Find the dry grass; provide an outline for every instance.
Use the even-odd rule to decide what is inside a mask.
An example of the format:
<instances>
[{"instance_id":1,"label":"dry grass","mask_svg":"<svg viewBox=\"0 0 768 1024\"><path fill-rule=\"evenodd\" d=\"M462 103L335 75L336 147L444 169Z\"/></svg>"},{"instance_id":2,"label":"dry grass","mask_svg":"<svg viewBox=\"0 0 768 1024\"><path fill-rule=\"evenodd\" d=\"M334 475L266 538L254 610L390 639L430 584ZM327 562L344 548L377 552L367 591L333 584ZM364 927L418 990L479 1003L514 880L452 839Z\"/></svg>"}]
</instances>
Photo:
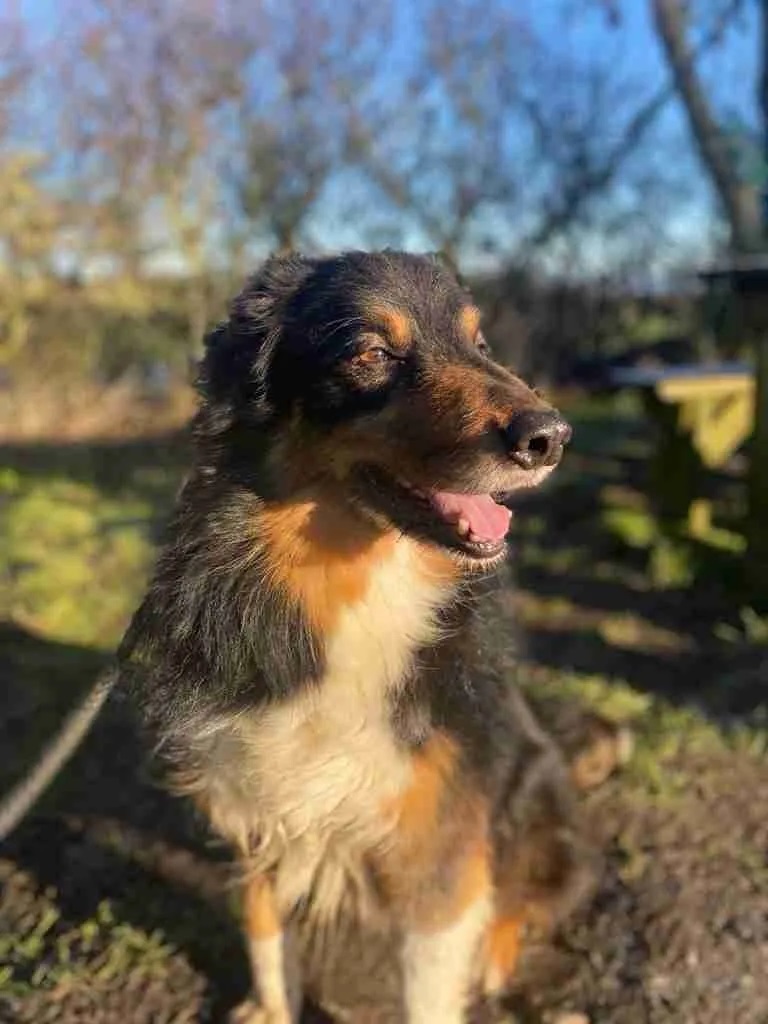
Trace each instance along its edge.
<instances>
[{"instance_id":1,"label":"dry grass","mask_svg":"<svg viewBox=\"0 0 768 1024\"><path fill-rule=\"evenodd\" d=\"M177 382L161 395L151 395L134 378L127 376L109 385L100 385L82 380L67 382L42 378L0 392L0 441L12 443L23 441L81 441L91 439L132 438L174 430L185 424L194 410L195 398L191 386Z\"/></svg>"}]
</instances>

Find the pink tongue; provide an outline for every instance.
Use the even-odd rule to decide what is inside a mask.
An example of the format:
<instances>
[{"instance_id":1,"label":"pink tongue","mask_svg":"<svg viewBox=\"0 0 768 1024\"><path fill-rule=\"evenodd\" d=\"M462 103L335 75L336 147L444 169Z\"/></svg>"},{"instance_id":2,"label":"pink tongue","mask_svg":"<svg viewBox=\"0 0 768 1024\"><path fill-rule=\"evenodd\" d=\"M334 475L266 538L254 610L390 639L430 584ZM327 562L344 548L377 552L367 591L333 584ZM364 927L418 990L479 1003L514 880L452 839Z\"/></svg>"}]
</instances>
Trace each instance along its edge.
<instances>
[{"instance_id":1,"label":"pink tongue","mask_svg":"<svg viewBox=\"0 0 768 1024\"><path fill-rule=\"evenodd\" d=\"M473 538L482 541L501 541L508 531L511 517L511 513L507 508L496 503L490 495L463 494L437 491L432 493L431 498L438 511L449 521L456 522L460 519L464 519L470 524L470 532Z\"/></svg>"}]
</instances>

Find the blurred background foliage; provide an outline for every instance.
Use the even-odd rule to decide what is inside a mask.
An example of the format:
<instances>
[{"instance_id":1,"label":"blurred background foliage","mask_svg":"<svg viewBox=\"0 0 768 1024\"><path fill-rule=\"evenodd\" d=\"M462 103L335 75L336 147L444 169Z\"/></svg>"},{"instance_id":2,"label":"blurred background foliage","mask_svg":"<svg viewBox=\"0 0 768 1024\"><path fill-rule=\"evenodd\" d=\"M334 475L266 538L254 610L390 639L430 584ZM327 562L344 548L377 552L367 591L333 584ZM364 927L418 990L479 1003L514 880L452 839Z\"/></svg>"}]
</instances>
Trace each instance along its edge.
<instances>
[{"instance_id":1,"label":"blurred background foliage","mask_svg":"<svg viewBox=\"0 0 768 1024\"><path fill-rule=\"evenodd\" d=\"M2 0L0 24L0 425L19 435L57 428L77 432L78 410L98 404L93 391L126 379L157 388L188 378L190 358L244 276L269 249L392 245L444 251L476 283L489 313L489 331L505 356L539 377L563 379L579 360L692 332L698 311L685 272L725 246L752 247L762 236L760 33L763 3L753 0L521 0L419 0L369 4L361 0L273 0L255 4L229 0Z\"/></svg>"}]
</instances>

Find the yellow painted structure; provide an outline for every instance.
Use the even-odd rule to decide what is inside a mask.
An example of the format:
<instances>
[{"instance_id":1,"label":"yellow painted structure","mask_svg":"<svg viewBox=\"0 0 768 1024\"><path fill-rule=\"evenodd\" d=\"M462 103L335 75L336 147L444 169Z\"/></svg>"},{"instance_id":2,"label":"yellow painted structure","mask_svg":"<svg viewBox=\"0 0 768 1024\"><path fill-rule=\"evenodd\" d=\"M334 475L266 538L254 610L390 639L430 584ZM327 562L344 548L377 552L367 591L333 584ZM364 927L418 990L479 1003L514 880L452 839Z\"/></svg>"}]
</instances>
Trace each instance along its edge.
<instances>
[{"instance_id":1,"label":"yellow painted structure","mask_svg":"<svg viewBox=\"0 0 768 1024\"><path fill-rule=\"evenodd\" d=\"M703 464L712 469L722 466L749 436L753 428L755 412L755 381L752 375L745 373L740 375L677 377L660 380L654 389L662 402L679 406L680 425L689 434Z\"/></svg>"}]
</instances>

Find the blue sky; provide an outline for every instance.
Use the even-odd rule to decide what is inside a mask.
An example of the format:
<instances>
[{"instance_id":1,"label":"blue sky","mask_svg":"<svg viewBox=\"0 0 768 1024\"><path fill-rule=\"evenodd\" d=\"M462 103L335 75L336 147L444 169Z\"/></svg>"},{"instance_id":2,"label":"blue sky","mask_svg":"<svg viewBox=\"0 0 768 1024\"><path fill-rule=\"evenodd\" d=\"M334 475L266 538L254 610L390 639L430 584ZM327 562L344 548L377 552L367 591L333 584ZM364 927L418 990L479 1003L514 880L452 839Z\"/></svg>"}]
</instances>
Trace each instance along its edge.
<instances>
[{"instance_id":1,"label":"blue sky","mask_svg":"<svg viewBox=\"0 0 768 1024\"><path fill-rule=\"evenodd\" d=\"M537 31L554 41L557 46L582 55L587 63L591 54L611 55L633 81L655 87L666 77L666 68L652 28L649 0L617 0L621 6L621 25L612 28L601 8L602 0L501 0L530 19ZM749 15L740 28L730 33L727 42L705 66L708 80L722 101L752 120L755 112L754 86L757 69L756 16ZM36 39L45 40L55 37L66 25L67 0L15 0ZM403 28L399 44L407 46L408 11L418 7L418 0L391 0L403 16L398 20ZM672 122L681 123L677 104L672 104L668 116ZM703 8L714 0L703 0ZM241 0L248 6L254 0ZM14 0L2 0L10 5Z\"/></svg>"},{"instance_id":2,"label":"blue sky","mask_svg":"<svg viewBox=\"0 0 768 1024\"><path fill-rule=\"evenodd\" d=\"M650 0L618 0L623 16L619 27L611 27L601 8L601 0L495 0L529 19L537 35L546 37L550 45L569 59L575 58L586 67L595 62L608 62L626 84L627 96L653 95L667 78L667 70L651 24ZM755 87L757 63L756 17L753 12L701 68L720 110L735 122L750 125L756 124ZM688 201L681 209L679 231L694 240L710 220L711 195L697 162L680 104L673 100L660 119L658 138L664 138L663 159L669 153L690 178ZM19 5L35 41L54 40L66 27L66 11L71 0L19 0ZM413 11L418 9L419 0L390 0L395 4L401 29L389 58L391 68L396 68L400 60L408 60L412 37L407 28ZM321 229L332 236L331 244L354 244L355 227L331 216ZM248 8L256 7L254 0L240 0ZM241 10L238 0L229 0L230 7ZM704 10L715 0L699 0ZM411 238L413 245L419 245L418 231Z\"/></svg>"},{"instance_id":3,"label":"blue sky","mask_svg":"<svg viewBox=\"0 0 768 1024\"><path fill-rule=\"evenodd\" d=\"M501 0L531 20L535 28L571 51L583 53L588 60L590 53L612 53L636 79L659 83L667 72L651 25L650 0L617 0L621 8L621 24L618 28L611 27L601 7L603 0ZM723 98L729 97L734 106L744 110L750 115L754 113L754 84L757 67L756 17L748 14L742 28L730 34L727 44L709 64L718 71L713 75L715 88ZM65 26L68 0L15 0L36 38L50 38ZM390 0L399 10L401 24L407 32L408 11L418 7L418 0ZM715 0L700 0L700 7L704 9ZM247 6L257 6L255 0L241 0ZM11 7L14 0L2 0ZM235 9L239 4L230 2Z\"/></svg>"}]
</instances>

